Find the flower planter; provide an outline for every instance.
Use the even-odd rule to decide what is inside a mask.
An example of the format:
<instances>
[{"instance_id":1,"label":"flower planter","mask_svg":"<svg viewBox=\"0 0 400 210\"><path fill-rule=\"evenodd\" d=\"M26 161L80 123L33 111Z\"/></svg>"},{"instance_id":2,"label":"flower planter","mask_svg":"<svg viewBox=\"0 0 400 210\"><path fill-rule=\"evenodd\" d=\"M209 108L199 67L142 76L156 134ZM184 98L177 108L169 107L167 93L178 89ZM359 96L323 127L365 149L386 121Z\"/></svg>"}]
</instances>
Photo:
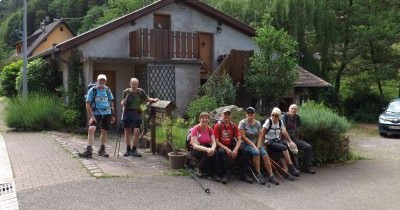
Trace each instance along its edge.
<instances>
[{"instance_id":1,"label":"flower planter","mask_svg":"<svg viewBox=\"0 0 400 210\"><path fill-rule=\"evenodd\" d=\"M186 159L186 153L184 152L177 152L177 154L174 154L174 152L169 152L168 155L171 169L180 169L184 167L185 157Z\"/></svg>"}]
</instances>

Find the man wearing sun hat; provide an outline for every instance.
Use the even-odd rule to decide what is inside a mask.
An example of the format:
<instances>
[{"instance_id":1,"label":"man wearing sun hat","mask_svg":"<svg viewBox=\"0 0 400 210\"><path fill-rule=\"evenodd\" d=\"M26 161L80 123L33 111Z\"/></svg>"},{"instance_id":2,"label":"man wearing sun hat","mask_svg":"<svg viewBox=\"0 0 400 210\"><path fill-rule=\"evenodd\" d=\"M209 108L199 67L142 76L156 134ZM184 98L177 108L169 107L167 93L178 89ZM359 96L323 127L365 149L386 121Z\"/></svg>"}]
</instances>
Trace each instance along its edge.
<instances>
[{"instance_id":1,"label":"man wearing sun hat","mask_svg":"<svg viewBox=\"0 0 400 210\"><path fill-rule=\"evenodd\" d=\"M109 125L115 122L114 102L114 98L112 94L110 89L106 86L107 78L105 74L99 74L97 78L97 85L89 89L86 99L86 109L89 119L88 126L89 124L88 133L88 144L86 151L77 154L81 157L88 158L92 158L92 148L94 141L94 135L97 127L101 127L101 132L100 139L101 145L97 155L104 157L109 157L105 150L105 145L107 140Z\"/></svg>"}]
</instances>

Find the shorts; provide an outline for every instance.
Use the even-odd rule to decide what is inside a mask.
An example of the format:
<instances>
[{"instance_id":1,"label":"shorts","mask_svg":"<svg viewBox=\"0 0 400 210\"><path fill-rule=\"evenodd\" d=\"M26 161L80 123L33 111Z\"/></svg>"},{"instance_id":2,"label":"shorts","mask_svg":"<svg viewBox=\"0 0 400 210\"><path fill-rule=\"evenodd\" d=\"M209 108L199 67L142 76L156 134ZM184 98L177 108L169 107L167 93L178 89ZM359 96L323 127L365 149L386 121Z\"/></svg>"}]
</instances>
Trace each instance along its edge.
<instances>
[{"instance_id":1,"label":"shorts","mask_svg":"<svg viewBox=\"0 0 400 210\"><path fill-rule=\"evenodd\" d=\"M246 154L247 153L251 154L251 156L255 156L260 155L262 157L268 155L268 154L264 147L262 146L257 150L253 147L250 145L246 143L241 144L243 145L243 150Z\"/></svg>"},{"instance_id":2,"label":"shorts","mask_svg":"<svg viewBox=\"0 0 400 210\"><path fill-rule=\"evenodd\" d=\"M89 126L95 126L100 128L104 130L109 130L109 128L111 117L113 115L95 115L96 122L94 122Z\"/></svg>"},{"instance_id":3,"label":"shorts","mask_svg":"<svg viewBox=\"0 0 400 210\"><path fill-rule=\"evenodd\" d=\"M142 117L140 112L132 110L125 110L124 113L123 118L122 120L124 124L124 128L140 128L140 126L142 122Z\"/></svg>"}]
</instances>

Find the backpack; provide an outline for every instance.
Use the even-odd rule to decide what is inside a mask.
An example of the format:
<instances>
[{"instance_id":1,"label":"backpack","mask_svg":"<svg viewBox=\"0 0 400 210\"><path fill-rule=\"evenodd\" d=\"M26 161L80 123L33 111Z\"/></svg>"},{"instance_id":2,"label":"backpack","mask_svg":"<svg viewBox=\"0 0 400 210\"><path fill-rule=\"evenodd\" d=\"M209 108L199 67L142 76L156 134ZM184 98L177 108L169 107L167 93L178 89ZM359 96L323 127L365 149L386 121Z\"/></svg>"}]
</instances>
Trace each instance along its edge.
<instances>
[{"instance_id":1,"label":"backpack","mask_svg":"<svg viewBox=\"0 0 400 210\"><path fill-rule=\"evenodd\" d=\"M267 129L266 133L267 135L269 131L272 127L272 119L270 118L266 119L269 121L269 127ZM282 123L280 119L279 120L279 125L278 129L281 129L282 125Z\"/></svg>"},{"instance_id":2,"label":"backpack","mask_svg":"<svg viewBox=\"0 0 400 210\"><path fill-rule=\"evenodd\" d=\"M223 136L222 135L222 122L220 120L216 123L218 123L218 129L219 137ZM230 123L229 123L232 130L234 132L233 135L235 135L235 126L233 126L233 122L231 120ZM233 138L237 141L235 137Z\"/></svg>"},{"instance_id":3,"label":"backpack","mask_svg":"<svg viewBox=\"0 0 400 210\"><path fill-rule=\"evenodd\" d=\"M87 98L89 90L93 88L93 93L92 98L90 102L91 107L93 108L93 112L97 111L96 110L96 106L95 99L97 95L97 82L91 82L87 87L87 91L85 96L85 100ZM105 88L107 93L107 95L110 90L106 85Z\"/></svg>"}]
</instances>

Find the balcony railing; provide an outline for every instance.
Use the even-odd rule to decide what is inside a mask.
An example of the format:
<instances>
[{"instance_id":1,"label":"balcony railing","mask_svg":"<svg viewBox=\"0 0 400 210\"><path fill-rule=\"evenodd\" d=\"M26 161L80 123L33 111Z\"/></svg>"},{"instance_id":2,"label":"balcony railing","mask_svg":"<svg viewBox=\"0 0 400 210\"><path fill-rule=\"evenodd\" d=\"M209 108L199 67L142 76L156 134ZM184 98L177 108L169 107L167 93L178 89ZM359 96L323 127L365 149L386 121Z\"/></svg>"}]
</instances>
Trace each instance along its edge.
<instances>
[{"instance_id":1,"label":"balcony railing","mask_svg":"<svg viewBox=\"0 0 400 210\"><path fill-rule=\"evenodd\" d=\"M198 53L199 49L198 38L198 33L194 32L185 32L155 29L141 28L135 31L130 32L129 39L129 43L130 57L148 57L161 58L196 59L199 57Z\"/></svg>"}]
</instances>

